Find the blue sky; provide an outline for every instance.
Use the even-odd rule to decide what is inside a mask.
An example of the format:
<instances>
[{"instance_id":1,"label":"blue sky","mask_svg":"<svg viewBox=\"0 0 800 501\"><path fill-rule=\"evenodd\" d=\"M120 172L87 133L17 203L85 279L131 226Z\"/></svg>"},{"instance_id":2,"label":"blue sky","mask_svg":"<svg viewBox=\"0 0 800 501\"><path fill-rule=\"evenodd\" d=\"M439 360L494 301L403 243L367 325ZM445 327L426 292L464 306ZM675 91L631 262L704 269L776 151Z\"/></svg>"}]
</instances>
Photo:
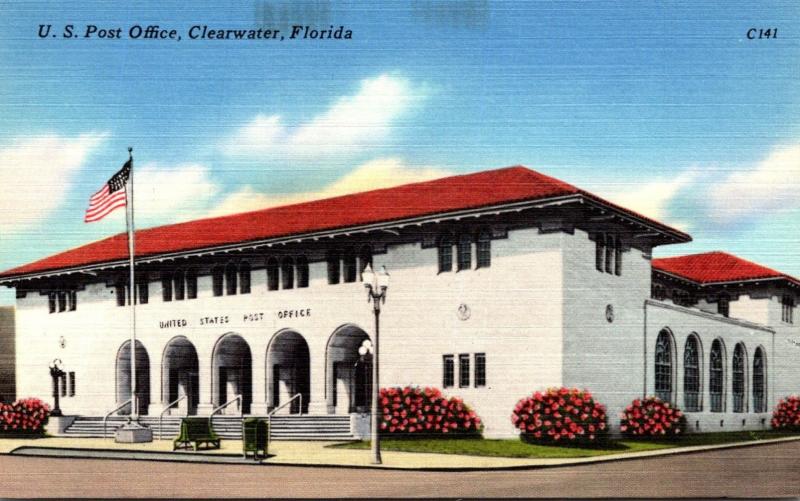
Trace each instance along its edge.
<instances>
[{"instance_id":1,"label":"blue sky","mask_svg":"<svg viewBox=\"0 0 800 501\"><path fill-rule=\"evenodd\" d=\"M800 42L797 34L800 6L797 2L564 2L418 1L391 3L316 1L292 2L240 1L236 7L197 1L188 9L171 2L138 2L116 8L97 1L41 4L0 2L0 268L6 269L125 229L122 211L95 225L81 222L87 199L127 158L126 146L133 145L137 171L137 218L146 226L457 173L516 164L528 165L691 232L694 243L657 249L656 256L724 249L800 277ZM214 28L278 28L288 36L288 24L344 27L353 31L353 40L216 41L188 40L189 27L204 24ZM122 29L123 39L37 37L39 24L51 24L55 34L71 23L82 36L86 24ZM176 28L183 40L130 40L126 32L134 25ZM777 40L747 40L751 28L778 28ZM13 295L3 289L0 304L13 302Z\"/></svg>"}]
</instances>

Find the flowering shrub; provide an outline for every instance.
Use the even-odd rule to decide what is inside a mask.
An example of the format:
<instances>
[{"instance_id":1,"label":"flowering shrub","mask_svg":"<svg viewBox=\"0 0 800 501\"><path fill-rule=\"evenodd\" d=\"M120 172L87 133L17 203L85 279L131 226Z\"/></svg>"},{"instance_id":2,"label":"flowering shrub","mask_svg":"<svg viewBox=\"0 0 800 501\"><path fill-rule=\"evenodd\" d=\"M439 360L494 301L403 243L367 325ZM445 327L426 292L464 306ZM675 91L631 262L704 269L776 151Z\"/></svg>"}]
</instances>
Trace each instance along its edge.
<instances>
[{"instance_id":1,"label":"flowering shrub","mask_svg":"<svg viewBox=\"0 0 800 501\"><path fill-rule=\"evenodd\" d=\"M44 426L48 420L50 412L49 406L38 399L34 398L21 399L11 404L0 404L0 434L7 435L40 435L44 433Z\"/></svg>"},{"instance_id":2,"label":"flowering shrub","mask_svg":"<svg viewBox=\"0 0 800 501\"><path fill-rule=\"evenodd\" d=\"M379 403L381 407L380 429L382 434L414 436L421 435L445 435L449 436L480 435L482 428L481 419L460 398L452 397L448 399L443 396L439 389L427 387L423 389L417 387L381 388L379 396Z\"/></svg>"},{"instance_id":3,"label":"flowering shrub","mask_svg":"<svg viewBox=\"0 0 800 501\"><path fill-rule=\"evenodd\" d=\"M532 396L521 399L514 408L511 419L514 426L520 430L523 441L541 444L563 444L586 445L594 444L604 441L607 437L607 420L605 407L594 400L589 391L563 387L549 389L545 392L535 392Z\"/></svg>"},{"instance_id":4,"label":"flowering shrub","mask_svg":"<svg viewBox=\"0 0 800 501\"><path fill-rule=\"evenodd\" d=\"M796 431L800 431L800 396L793 395L779 401L773 412L771 423L772 429L778 429Z\"/></svg>"},{"instance_id":5,"label":"flowering shrub","mask_svg":"<svg viewBox=\"0 0 800 501\"><path fill-rule=\"evenodd\" d=\"M656 397L648 397L644 399L635 399L625 410L621 415L620 431L627 436L640 438L647 437L673 437L683 434L686 428L686 418L680 410Z\"/></svg>"}]
</instances>

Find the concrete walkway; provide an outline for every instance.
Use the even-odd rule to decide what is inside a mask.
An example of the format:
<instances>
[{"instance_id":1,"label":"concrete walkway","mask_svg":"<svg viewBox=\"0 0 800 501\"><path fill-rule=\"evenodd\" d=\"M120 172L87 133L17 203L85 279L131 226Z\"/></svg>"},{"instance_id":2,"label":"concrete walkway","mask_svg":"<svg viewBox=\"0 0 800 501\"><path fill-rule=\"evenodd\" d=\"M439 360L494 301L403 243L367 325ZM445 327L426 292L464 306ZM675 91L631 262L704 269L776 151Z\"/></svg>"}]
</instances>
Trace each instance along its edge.
<instances>
[{"instance_id":1,"label":"concrete walkway","mask_svg":"<svg viewBox=\"0 0 800 501\"><path fill-rule=\"evenodd\" d=\"M259 463L266 465L328 466L426 470L466 470L542 468L662 456L800 440L800 436L709 446L693 446L580 458L511 458L446 454L382 451L383 465L377 466L371 464L370 450L339 449L325 447L335 442L304 442L279 441L270 443L269 458ZM119 444L110 439L53 437L41 439L0 439L0 453L32 456L152 460L165 461L252 464L260 464L251 458L245 460L242 456L241 441L223 440L221 449L204 451L172 451L172 442L166 440L143 444Z\"/></svg>"}]
</instances>

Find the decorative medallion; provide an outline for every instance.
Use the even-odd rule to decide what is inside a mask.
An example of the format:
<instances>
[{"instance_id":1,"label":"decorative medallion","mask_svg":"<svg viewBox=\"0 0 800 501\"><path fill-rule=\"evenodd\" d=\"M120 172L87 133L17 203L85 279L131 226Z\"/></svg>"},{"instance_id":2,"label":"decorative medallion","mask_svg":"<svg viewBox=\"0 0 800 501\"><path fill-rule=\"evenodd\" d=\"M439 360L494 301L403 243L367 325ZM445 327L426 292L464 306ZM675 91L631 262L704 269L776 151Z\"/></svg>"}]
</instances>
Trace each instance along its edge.
<instances>
[{"instance_id":1,"label":"decorative medallion","mask_svg":"<svg viewBox=\"0 0 800 501\"><path fill-rule=\"evenodd\" d=\"M614 321L614 310L612 305L608 304L606 307L605 312L605 317L608 322L611 323Z\"/></svg>"},{"instance_id":2,"label":"decorative medallion","mask_svg":"<svg viewBox=\"0 0 800 501\"><path fill-rule=\"evenodd\" d=\"M471 311L468 305L467 305L463 303L461 304L460 304L457 311L458 317L460 320L465 321L469 319L471 315Z\"/></svg>"},{"instance_id":3,"label":"decorative medallion","mask_svg":"<svg viewBox=\"0 0 800 501\"><path fill-rule=\"evenodd\" d=\"M61 336L58 341L60 348L64 349L66 346L66 339L62 336Z\"/></svg>"}]
</instances>

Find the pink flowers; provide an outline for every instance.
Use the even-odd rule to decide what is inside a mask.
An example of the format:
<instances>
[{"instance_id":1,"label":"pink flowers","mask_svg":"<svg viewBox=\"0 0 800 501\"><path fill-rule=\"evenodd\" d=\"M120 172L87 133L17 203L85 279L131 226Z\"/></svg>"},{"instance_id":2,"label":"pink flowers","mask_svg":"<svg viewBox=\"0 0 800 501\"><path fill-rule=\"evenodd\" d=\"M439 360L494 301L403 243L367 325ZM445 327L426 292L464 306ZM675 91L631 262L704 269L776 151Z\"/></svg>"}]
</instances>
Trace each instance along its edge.
<instances>
[{"instance_id":1,"label":"pink flowers","mask_svg":"<svg viewBox=\"0 0 800 501\"><path fill-rule=\"evenodd\" d=\"M532 396L521 399L513 409L511 420L515 427L521 431L521 438L526 441L545 444L561 443L570 444L588 444L595 443L606 436L600 432L606 429L606 419L605 406L594 401L590 391L562 387L549 389L544 393L537 391Z\"/></svg>"},{"instance_id":2,"label":"pink flowers","mask_svg":"<svg viewBox=\"0 0 800 501\"><path fill-rule=\"evenodd\" d=\"M793 395L779 401L773 412L771 423L772 429L800 430L800 396Z\"/></svg>"},{"instance_id":3,"label":"pink flowers","mask_svg":"<svg viewBox=\"0 0 800 501\"><path fill-rule=\"evenodd\" d=\"M482 428L481 419L458 397L445 398L439 389L428 387L423 389L418 387L393 387L380 389L380 400L382 404L382 412L380 429L385 433L392 434L419 435L424 434L473 435L480 435Z\"/></svg>"},{"instance_id":4,"label":"pink flowers","mask_svg":"<svg viewBox=\"0 0 800 501\"><path fill-rule=\"evenodd\" d=\"M633 437L674 437L685 432L686 420L682 412L678 409L673 407L669 402L665 402L656 397L650 397L643 399L634 399L621 415L620 430L623 434Z\"/></svg>"},{"instance_id":5,"label":"pink flowers","mask_svg":"<svg viewBox=\"0 0 800 501\"><path fill-rule=\"evenodd\" d=\"M32 398L27 399L21 399L11 404L0 404L0 434L42 434L44 431L44 426L47 422L50 412L49 406L38 399Z\"/></svg>"}]
</instances>

